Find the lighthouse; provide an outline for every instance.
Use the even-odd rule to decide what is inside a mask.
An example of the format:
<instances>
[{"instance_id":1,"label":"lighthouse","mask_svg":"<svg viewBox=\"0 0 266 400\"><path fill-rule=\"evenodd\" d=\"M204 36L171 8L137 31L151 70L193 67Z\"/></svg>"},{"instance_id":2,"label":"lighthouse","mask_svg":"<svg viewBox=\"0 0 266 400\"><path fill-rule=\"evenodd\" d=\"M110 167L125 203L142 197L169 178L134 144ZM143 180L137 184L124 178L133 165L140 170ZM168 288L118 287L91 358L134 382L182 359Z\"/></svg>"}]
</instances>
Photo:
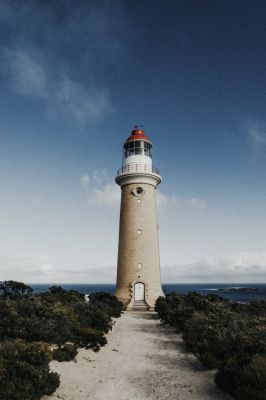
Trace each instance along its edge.
<instances>
[{"instance_id":1,"label":"lighthouse","mask_svg":"<svg viewBox=\"0 0 266 400\"><path fill-rule=\"evenodd\" d=\"M116 182L121 188L120 226L119 231L118 261L117 266L117 279L115 296L123 303L125 310L154 310L156 299L160 296L164 296L161 285L160 262L156 205L156 187L161 181L161 177L158 169L153 167L152 158L152 143L140 127L135 127L130 136L123 145L123 158L122 167L117 171Z\"/></svg>"}]
</instances>

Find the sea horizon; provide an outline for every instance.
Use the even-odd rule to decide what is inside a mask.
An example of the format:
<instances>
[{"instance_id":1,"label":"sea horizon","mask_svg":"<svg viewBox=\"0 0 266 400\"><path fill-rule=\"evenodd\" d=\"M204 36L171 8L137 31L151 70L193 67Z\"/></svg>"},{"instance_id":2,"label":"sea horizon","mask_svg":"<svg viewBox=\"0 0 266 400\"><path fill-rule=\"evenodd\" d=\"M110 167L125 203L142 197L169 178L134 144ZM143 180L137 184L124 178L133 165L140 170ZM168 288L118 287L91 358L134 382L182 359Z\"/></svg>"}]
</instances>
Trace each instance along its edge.
<instances>
[{"instance_id":1,"label":"sea horizon","mask_svg":"<svg viewBox=\"0 0 266 400\"><path fill-rule=\"evenodd\" d=\"M240 302L249 302L257 300L266 300L266 283L237 283L196 283L195 284L189 283L163 283L162 287L165 294L168 294L172 292L176 292L185 294L189 292L197 292L204 295L211 293L213 293L228 299ZM70 283L52 283L28 283L33 289L34 293L42 293L49 290L50 287L54 285L62 287L67 290L76 290L82 293L87 294L99 291L103 291L114 294L116 284L114 283ZM243 287L243 291L239 290ZM231 291L227 290L231 288Z\"/></svg>"}]
</instances>

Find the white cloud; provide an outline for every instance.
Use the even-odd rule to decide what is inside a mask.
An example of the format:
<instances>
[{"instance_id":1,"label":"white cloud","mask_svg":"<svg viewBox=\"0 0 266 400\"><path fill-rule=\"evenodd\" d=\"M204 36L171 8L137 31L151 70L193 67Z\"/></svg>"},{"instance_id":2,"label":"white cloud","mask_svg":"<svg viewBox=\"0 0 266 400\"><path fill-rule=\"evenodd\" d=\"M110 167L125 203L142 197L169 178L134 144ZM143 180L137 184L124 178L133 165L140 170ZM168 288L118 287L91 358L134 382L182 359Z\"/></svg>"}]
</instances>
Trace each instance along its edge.
<instances>
[{"instance_id":1,"label":"white cloud","mask_svg":"<svg viewBox=\"0 0 266 400\"><path fill-rule=\"evenodd\" d=\"M89 206L118 208L120 204L120 198L121 192L119 187L114 181L110 179L105 169L94 170L91 174L85 174L80 177L80 181L86 194L87 202Z\"/></svg>"},{"instance_id":2,"label":"white cloud","mask_svg":"<svg viewBox=\"0 0 266 400\"><path fill-rule=\"evenodd\" d=\"M159 189L157 192L157 202L158 208L164 209L163 208L167 207L169 210L169 207L179 209L194 209L203 210L207 207L207 203L202 199L198 197L196 197L180 198L174 195L169 195L162 193Z\"/></svg>"},{"instance_id":3,"label":"white cloud","mask_svg":"<svg viewBox=\"0 0 266 400\"><path fill-rule=\"evenodd\" d=\"M86 2L82 3L78 7L70 5L64 9L64 14L58 13L58 5L54 2L50 2L44 7L40 7L34 2L24 3L14 0L14 4L1 5L0 17L5 28L5 39L0 42L0 57L6 62L1 71L4 78L14 92L25 97L37 98L40 104L44 105L45 113L52 117L70 119L82 125L106 117L113 109L105 79L107 71L119 64L119 56L125 51L122 42L122 36L116 26L121 26L121 32L127 30L123 13L123 7L109 3L103 0L93 4Z\"/></svg>"},{"instance_id":4,"label":"white cloud","mask_svg":"<svg viewBox=\"0 0 266 400\"><path fill-rule=\"evenodd\" d=\"M255 145L261 146L265 146L266 144L266 132L262 132L256 129L253 129L249 131L249 135Z\"/></svg>"},{"instance_id":5,"label":"white cloud","mask_svg":"<svg viewBox=\"0 0 266 400\"><path fill-rule=\"evenodd\" d=\"M39 266L38 269L39 270L41 274L49 276L53 275L54 271L54 268L52 264L43 264Z\"/></svg>"},{"instance_id":6,"label":"white cloud","mask_svg":"<svg viewBox=\"0 0 266 400\"><path fill-rule=\"evenodd\" d=\"M227 254L208 258L194 263L183 265L171 265L165 266L162 270L162 274L164 282L177 282L184 283L188 282L195 283L235 283L258 283L266 281L266 252L242 252L244 253Z\"/></svg>"},{"instance_id":7,"label":"white cloud","mask_svg":"<svg viewBox=\"0 0 266 400\"><path fill-rule=\"evenodd\" d=\"M42 66L35 58L34 60L33 54L31 54L25 50L19 49L17 50L7 50L5 53L7 62L9 66L10 70L10 77L12 89L21 95L27 96L31 96L35 97L44 98L48 96L47 87L47 78L45 69Z\"/></svg>"},{"instance_id":8,"label":"white cloud","mask_svg":"<svg viewBox=\"0 0 266 400\"><path fill-rule=\"evenodd\" d=\"M100 169L102 170L94 170L92 173L92 178L97 184L101 184L110 180L109 175L108 175L106 170L104 169Z\"/></svg>"},{"instance_id":9,"label":"white cloud","mask_svg":"<svg viewBox=\"0 0 266 400\"><path fill-rule=\"evenodd\" d=\"M13 90L20 95L35 97L44 101L46 105L46 110L47 114L55 118L60 116L68 118L71 117L81 125L87 122L99 119L113 110L109 98L109 94L107 90L97 88L92 85L88 88L71 79L65 74L51 74L48 67L36 51L32 50L15 49L5 51L6 59L10 73L10 83Z\"/></svg>"},{"instance_id":10,"label":"white cloud","mask_svg":"<svg viewBox=\"0 0 266 400\"><path fill-rule=\"evenodd\" d=\"M55 260L51 260L47 255L35 254L17 253L13 251L6 251L0 250L0 280L13 280L36 283L50 283L54 282L61 283L82 282L87 283L115 283L116 268L115 261L113 266L93 264L90 260L72 262L66 261L62 264L58 264ZM207 259L184 265L175 264L162 266L162 277L164 283L265 283L266 279L266 252L244 252L240 253L226 254L208 258Z\"/></svg>"},{"instance_id":11,"label":"white cloud","mask_svg":"<svg viewBox=\"0 0 266 400\"><path fill-rule=\"evenodd\" d=\"M70 115L79 123L82 125L89 121L98 119L112 111L112 107L109 98L109 94L107 89L99 89L93 87L85 89L82 85L72 80L66 76L60 78L58 83L50 93L48 107L48 114L56 117L60 114L66 117Z\"/></svg>"},{"instance_id":12,"label":"white cloud","mask_svg":"<svg viewBox=\"0 0 266 400\"><path fill-rule=\"evenodd\" d=\"M161 191L157 190L157 196L156 201L157 199L157 204L158 208L161 207L163 207L169 203L169 197L162 193Z\"/></svg>"},{"instance_id":13,"label":"white cloud","mask_svg":"<svg viewBox=\"0 0 266 400\"><path fill-rule=\"evenodd\" d=\"M246 128L249 143L251 146L255 155L259 156L264 153L264 152L266 148L266 128L265 124L259 122L254 120L248 120L247 124L245 130Z\"/></svg>"},{"instance_id":14,"label":"white cloud","mask_svg":"<svg viewBox=\"0 0 266 400\"><path fill-rule=\"evenodd\" d=\"M88 203L90 206L109 207L118 208L120 203L121 191L119 187L108 175L106 169L98 169L100 170L95 170L90 174L85 174L80 177L80 181L86 193ZM156 196L157 205L159 209L169 208L169 207L181 209L191 209L204 210L206 207L206 203L203 199L196 197L191 197L184 200L173 195L169 196L158 190L157 189Z\"/></svg>"},{"instance_id":15,"label":"white cloud","mask_svg":"<svg viewBox=\"0 0 266 400\"><path fill-rule=\"evenodd\" d=\"M80 177L80 181L83 187L86 188L87 188L90 182L90 178L89 175L83 175Z\"/></svg>"},{"instance_id":16,"label":"white cloud","mask_svg":"<svg viewBox=\"0 0 266 400\"><path fill-rule=\"evenodd\" d=\"M45 255L22 253L17 253L14 251L8 251L0 250L0 280L13 280L34 283L69 283L73 282L78 283L82 282L97 283L115 282L116 267L103 267L89 261L84 261L77 263L66 262L61 265L50 262L49 257Z\"/></svg>"},{"instance_id":17,"label":"white cloud","mask_svg":"<svg viewBox=\"0 0 266 400\"><path fill-rule=\"evenodd\" d=\"M186 200L186 205L187 203L188 207L200 209L204 210L207 206L206 202L203 199L195 197L191 197Z\"/></svg>"},{"instance_id":18,"label":"white cloud","mask_svg":"<svg viewBox=\"0 0 266 400\"><path fill-rule=\"evenodd\" d=\"M104 185L102 188L92 190L88 195L88 204L91 205L101 207L112 207L116 208L119 207L121 193L118 186L114 183Z\"/></svg>"},{"instance_id":19,"label":"white cloud","mask_svg":"<svg viewBox=\"0 0 266 400\"><path fill-rule=\"evenodd\" d=\"M1 272L0 280L12 280L23 281L28 280L34 281L35 278L42 279L46 277L49 272L52 272L53 268L49 262L49 258L45 255L33 253L33 254L24 253L20 253L15 251L10 251L0 250L0 274Z\"/></svg>"}]
</instances>

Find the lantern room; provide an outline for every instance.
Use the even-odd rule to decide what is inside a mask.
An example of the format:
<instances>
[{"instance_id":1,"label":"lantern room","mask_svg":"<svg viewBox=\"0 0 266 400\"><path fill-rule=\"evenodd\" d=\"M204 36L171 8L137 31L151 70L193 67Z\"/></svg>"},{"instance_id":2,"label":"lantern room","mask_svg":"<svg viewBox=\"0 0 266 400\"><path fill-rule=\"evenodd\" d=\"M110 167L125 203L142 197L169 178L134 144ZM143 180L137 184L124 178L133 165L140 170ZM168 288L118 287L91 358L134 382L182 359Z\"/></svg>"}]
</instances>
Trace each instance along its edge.
<instances>
[{"instance_id":1,"label":"lantern room","mask_svg":"<svg viewBox=\"0 0 266 400\"><path fill-rule=\"evenodd\" d=\"M132 132L130 137L126 141L123 148L123 164L124 166L132 163L143 164L151 166L152 162L152 144L148 137L147 137L142 129L135 127Z\"/></svg>"}]
</instances>

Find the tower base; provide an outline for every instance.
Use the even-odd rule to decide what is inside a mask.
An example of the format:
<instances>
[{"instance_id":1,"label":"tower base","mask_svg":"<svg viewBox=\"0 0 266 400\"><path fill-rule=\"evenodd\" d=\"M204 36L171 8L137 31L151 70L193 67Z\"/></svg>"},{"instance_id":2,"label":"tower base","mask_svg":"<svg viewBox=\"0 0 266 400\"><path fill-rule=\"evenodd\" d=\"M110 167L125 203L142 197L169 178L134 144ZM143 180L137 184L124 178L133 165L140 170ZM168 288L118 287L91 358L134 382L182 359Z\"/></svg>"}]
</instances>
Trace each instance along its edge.
<instances>
[{"instance_id":1,"label":"tower base","mask_svg":"<svg viewBox=\"0 0 266 400\"><path fill-rule=\"evenodd\" d=\"M121 288L117 287L115 294L119 301L123 302L123 310L136 310L136 305L141 305L144 309L144 304L147 311L154 311L156 301L160 296L165 297L165 296L161 288L155 288L148 284L147 282L138 280L133 280L127 288L123 287ZM137 284L142 284L145 290L144 292L144 296L137 297L135 288ZM138 308L141 309L141 307Z\"/></svg>"}]
</instances>

